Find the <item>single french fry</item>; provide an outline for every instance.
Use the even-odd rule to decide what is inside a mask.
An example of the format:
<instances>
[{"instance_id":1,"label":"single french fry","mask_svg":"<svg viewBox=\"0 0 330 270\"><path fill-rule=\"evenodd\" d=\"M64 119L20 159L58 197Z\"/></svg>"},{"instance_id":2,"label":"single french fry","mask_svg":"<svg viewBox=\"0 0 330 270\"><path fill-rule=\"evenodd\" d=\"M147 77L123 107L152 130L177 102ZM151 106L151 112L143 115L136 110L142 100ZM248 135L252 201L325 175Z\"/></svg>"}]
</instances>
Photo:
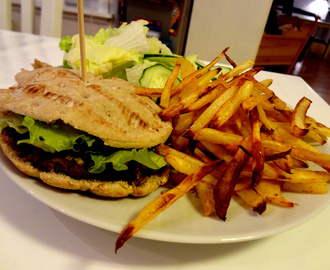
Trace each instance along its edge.
<instances>
[{"instance_id":1,"label":"single french fry","mask_svg":"<svg viewBox=\"0 0 330 270\"><path fill-rule=\"evenodd\" d=\"M254 88L260 91L259 93L263 93L267 96L269 97L273 97L275 95L273 91L270 89L268 84L272 83L272 81L267 81L267 80L259 82L254 78L250 78L250 79L254 84Z\"/></svg>"},{"instance_id":2,"label":"single french fry","mask_svg":"<svg viewBox=\"0 0 330 270\"><path fill-rule=\"evenodd\" d=\"M163 91L161 95L160 102L160 106L164 108L166 108L168 107L171 94L171 91L177 78L179 74L180 68L180 64L176 64L171 74L167 80L164 87Z\"/></svg>"},{"instance_id":3,"label":"single french fry","mask_svg":"<svg viewBox=\"0 0 330 270\"><path fill-rule=\"evenodd\" d=\"M225 53L225 57L228 62L234 67L235 67L238 65L234 62L236 61L234 61L229 57L230 56L226 54L228 53Z\"/></svg>"},{"instance_id":4,"label":"single french fry","mask_svg":"<svg viewBox=\"0 0 330 270\"><path fill-rule=\"evenodd\" d=\"M262 196L254 190L250 188L246 188L248 189L244 189L236 191L237 195L242 198L244 202L248 204L253 210L261 215L266 209L266 202Z\"/></svg>"},{"instance_id":5,"label":"single french fry","mask_svg":"<svg viewBox=\"0 0 330 270\"><path fill-rule=\"evenodd\" d=\"M219 165L219 160L211 163L205 164L196 170L191 174L184 179L179 185L163 193L158 197L153 200L144 207L139 213L136 218L129 222L122 231L117 239L115 247L115 251L117 254L118 249L122 247L129 239L147 223L155 218L159 214L165 210L190 190L198 184L204 176L208 174Z\"/></svg>"},{"instance_id":6,"label":"single french fry","mask_svg":"<svg viewBox=\"0 0 330 270\"><path fill-rule=\"evenodd\" d=\"M279 153L288 151L293 149L293 147L291 145L277 141L270 139L265 139L261 142L263 143L264 151L270 151L276 153L276 152Z\"/></svg>"},{"instance_id":7,"label":"single french fry","mask_svg":"<svg viewBox=\"0 0 330 270\"><path fill-rule=\"evenodd\" d=\"M294 146L292 147L302 148L311 151L315 152L319 152L312 146L306 142L298 138L293 135L288 131L283 128L279 127L277 127L276 130L279 134L285 143Z\"/></svg>"},{"instance_id":8,"label":"single french fry","mask_svg":"<svg viewBox=\"0 0 330 270\"><path fill-rule=\"evenodd\" d=\"M195 133L194 138L194 140L210 142L212 143L219 144L239 145L240 141L244 138L242 136L234 134L230 134L215 129L209 128L203 128Z\"/></svg>"},{"instance_id":9,"label":"single french fry","mask_svg":"<svg viewBox=\"0 0 330 270\"><path fill-rule=\"evenodd\" d=\"M232 160L232 157L221 145L210 143L211 142L201 141L201 144L210 152L220 160L224 160L227 164L228 163Z\"/></svg>"},{"instance_id":10,"label":"single french fry","mask_svg":"<svg viewBox=\"0 0 330 270\"><path fill-rule=\"evenodd\" d=\"M163 91L163 88L149 88L139 87L135 87L135 93L138 95L153 97L160 97Z\"/></svg>"},{"instance_id":11,"label":"single french fry","mask_svg":"<svg viewBox=\"0 0 330 270\"><path fill-rule=\"evenodd\" d=\"M316 171L300 169L291 169L290 173L288 173L282 170L277 167L268 165L267 169L268 171L264 174L264 178L267 179L275 179L282 182L299 183L303 184L306 183L329 182L330 178L330 173L326 171ZM278 175L277 177L275 172L277 171ZM266 166L267 162L266 164L265 162L265 168ZM275 171L270 171L273 169Z\"/></svg>"},{"instance_id":12,"label":"single french fry","mask_svg":"<svg viewBox=\"0 0 330 270\"><path fill-rule=\"evenodd\" d=\"M215 100L227 89L225 88L221 85L219 85L204 95L187 107L187 110L190 111L194 111L199 109L211 103Z\"/></svg>"},{"instance_id":13,"label":"single french fry","mask_svg":"<svg viewBox=\"0 0 330 270\"><path fill-rule=\"evenodd\" d=\"M294 207L294 203L287 200L282 196L281 188L281 184L279 181L267 180L262 180L258 185L253 188L267 201L274 204L284 207Z\"/></svg>"},{"instance_id":14,"label":"single french fry","mask_svg":"<svg viewBox=\"0 0 330 270\"><path fill-rule=\"evenodd\" d=\"M262 145L260 132L261 128L261 123L259 117L258 111L256 108L250 111L250 118L252 129L252 181L252 185L257 185L260 181L261 178L263 174L264 164L265 159L264 154L264 150Z\"/></svg>"},{"instance_id":15,"label":"single french fry","mask_svg":"<svg viewBox=\"0 0 330 270\"><path fill-rule=\"evenodd\" d=\"M284 190L294 192L302 193L321 194L326 194L328 191L328 183L326 182L308 183L300 184L302 183L297 183L285 182L282 187L283 189Z\"/></svg>"},{"instance_id":16,"label":"single french fry","mask_svg":"<svg viewBox=\"0 0 330 270\"><path fill-rule=\"evenodd\" d=\"M268 88L273 82L273 79L265 79L259 82L259 83L263 85Z\"/></svg>"},{"instance_id":17,"label":"single french fry","mask_svg":"<svg viewBox=\"0 0 330 270\"><path fill-rule=\"evenodd\" d=\"M195 156L203 162L206 163L214 161L200 149L201 148L196 147L194 153Z\"/></svg>"},{"instance_id":18,"label":"single french fry","mask_svg":"<svg viewBox=\"0 0 330 270\"><path fill-rule=\"evenodd\" d=\"M265 153L265 161L275 161L279 159L283 159L284 158L291 153L291 149L288 150L283 152L278 152L274 153L274 152Z\"/></svg>"},{"instance_id":19,"label":"single french fry","mask_svg":"<svg viewBox=\"0 0 330 270\"><path fill-rule=\"evenodd\" d=\"M179 151L167 146L158 146L157 148L157 152L161 155L165 156L165 160L177 171L187 175L191 174L194 170L204 165L204 163L196 158ZM203 180L204 181L208 183L213 185L218 181L216 177L210 174L211 175L206 175Z\"/></svg>"},{"instance_id":20,"label":"single french fry","mask_svg":"<svg viewBox=\"0 0 330 270\"><path fill-rule=\"evenodd\" d=\"M172 133L176 135L180 135L189 128L194 121L194 112L188 112L186 113L180 114L175 120L173 124L173 131Z\"/></svg>"},{"instance_id":21,"label":"single french fry","mask_svg":"<svg viewBox=\"0 0 330 270\"><path fill-rule=\"evenodd\" d=\"M208 216L212 214L214 210L215 200L214 202L213 190L213 186L210 184L202 181L198 183L195 188L201 203L203 211L204 216Z\"/></svg>"},{"instance_id":22,"label":"single french fry","mask_svg":"<svg viewBox=\"0 0 330 270\"><path fill-rule=\"evenodd\" d=\"M307 134L305 135L308 137L321 145L323 145L327 143L327 139L322 137L313 127L308 127L308 131L309 130Z\"/></svg>"},{"instance_id":23,"label":"single french fry","mask_svg":"<svg viewBox=\"0 0 330 270\"><path fill-rule=\"evenodd\" d=\"M324 182L328 182L330 179L330 173L325 171L315 171L299 169L292 169L289 173L285 173L286 179L290 180L286 182L297 183L309 183Z\"/></svg>"},{"instance_id":24,"label":"single french fry","mask_svg":"<svg viewBox=\"0 0 330 270\"><path fill-rule=\"evenodd\" d=\"M292 158L293 166L293 167L297 168L301 168L308 169L310 167L308 161L304 160L301 160L296 158Z\"/></svg>"},{"instance_id":25,"label":"single french fry","mask_svg":"<svg viewBox=\"0 0 330 270\"><path fill-rule=\"evenodd\" d=\"M314 129L321 135L326 137L330 137L330 128L318 122L314 119L312 117L306 116L306 120L305 118L306 124L307 124Z\"/></svg>"},{"instance_id":26,"label":"single french fry","mask_svg":"<svg viewBox=\"0 0 330 270\"><path fill-rule=\"evenodd\" d=\"M253 66L255 62L253 60L249 59L239 65L238 65L231 70L225 75L224 80L226 81L238 75L244 71L252 67L254 67Z\"/></svg>"},{"instance_id":27,"label":"single french fry","mask_svg":"<svg viewBox=\"0 0 330 270\"><path fill-rule=\"evenodd\" d=\"M240 178L238 182L239 183L236 183L234 190L235 192L238 191L246 189L249 189L251 187L252 181L251 177L240 177ZM243 170L241 174L243 173L244 169Z\"/></svg>"},{"instance_id":28,"label":"single french fry","mask_svg":"<svg viewBox=\"0 0 330 270\"><path fill-rule=\"evenodd\" d=\"M171 106L186 98L195 93L198 89L198 78L196 77L194 77L185 87L182 91L173 97L171 99L170 104ZM200 87L199 92L203 93L206 92L207 94L208 89L205 88L201 89Z\"/></svg>"},{"instance_id":29,"label":"single french fry","mask_svg":"<svg viewBox=\"0 0 330 270\"><path fill-rule=\"evenodd\" d=\"M221 68L217 68L208 71L202 75L198 78L198 86L199 88L203 87L209 83L212 79L216 77L216 76L221 70Z\"/></svg>"},{"instance_id":30,"label":"single french fry","mask_svg":"<svg viewBox=\"0 0 330 270\"><path fill-rule=\"evenodd\" d=\"M231 161L227 166L222 176L214 187L215 211L218 217L224 221L226 220L227 211L234 191L235 186L239 179L240 174L250 157L249 157L240 147ZM247 137L242 140L242 144L244 148L249 149L251 148L249 146L251 138Z\"/></svg>"},{"instance_id":31,"label":"single french fry","mask_svg":"<svg viewBox=\"0 0 330 270\"><path fill-rule=\"evenodd\" d=\"M171 135L171 139L173 147L174 148L179 151L182 151L187 148L189 141L190 140L186 138L181 135L177 136L173 134Z\"/></svg>"},{"instance_id":32,"label":"single french fry","mask_svg":"<svg viewBox=\"0 0 330 270\"><path fill-rule=\"evenodd\" d=\"M300 138L306 135L309 131L305 121L307 111L310 107L311 101L305 97L303 97L297 104L294 109L290 123L290 133L299 138Z\"/></svg>"},{"instance_id":33,"label":"single french fry","mask_svg":"<svg viewBox=\"0 0 330 270\"><path fill-rule=\"evenodd\" d=\"M178 57L173 61L177 66L177 64L180 65L181 73L182 78L185 78L191 74L196 71L196 70L193 64L187 59L183 57Z\"/></svg>"}]
</instances>

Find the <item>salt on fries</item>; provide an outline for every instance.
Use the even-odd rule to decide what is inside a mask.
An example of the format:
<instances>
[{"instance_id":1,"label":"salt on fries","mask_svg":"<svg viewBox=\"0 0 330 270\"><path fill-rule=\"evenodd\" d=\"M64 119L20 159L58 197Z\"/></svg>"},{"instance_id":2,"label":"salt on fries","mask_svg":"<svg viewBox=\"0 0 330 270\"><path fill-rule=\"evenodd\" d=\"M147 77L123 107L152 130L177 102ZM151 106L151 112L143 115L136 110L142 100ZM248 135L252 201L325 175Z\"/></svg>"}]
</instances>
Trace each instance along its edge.
<instances>
[{"instance_id":1,"label":"salt on fries","mask_svg":"<svg viewBox=\"0 0 330 270\"><path fill-rule=\"evenodd\" d=\"M307 115L307 111L311 104L310 100L304 97L298 102L294 109L290 109L270 88L272 80L257 81L254 77L261 69L253 67L254 63L251 59L238 66L227 56L227 48L205 68L195 70L186 58L178 58L175 62L175 67L164 89L156 89L136 88L138 94L160 99L160 104L163 108L159 115L165 121L173 121L173 130L169 145L157 146L156 151L161 154L173 169L172 177L184 180L152 201L123 229L116 242L116 251L144 225L189 191L195 188L205 216L216 214L221 220L226 220L228 208L232 198L236 194L257 213L262 214L269 203L284 207L294 207L297 203L289 201L283 196L282 191L322 194L328 192L328 182L330 178L330 155L322 153L306 141L313 141L313 145L325 144L330 136L330 129ZM224 75L214 66L223 55L234 66L231 71ZM180 71L183 79L175 86L173 85ZM311 163L317 164L317 170L308 169Z\"/></svg>"}]
</instances>

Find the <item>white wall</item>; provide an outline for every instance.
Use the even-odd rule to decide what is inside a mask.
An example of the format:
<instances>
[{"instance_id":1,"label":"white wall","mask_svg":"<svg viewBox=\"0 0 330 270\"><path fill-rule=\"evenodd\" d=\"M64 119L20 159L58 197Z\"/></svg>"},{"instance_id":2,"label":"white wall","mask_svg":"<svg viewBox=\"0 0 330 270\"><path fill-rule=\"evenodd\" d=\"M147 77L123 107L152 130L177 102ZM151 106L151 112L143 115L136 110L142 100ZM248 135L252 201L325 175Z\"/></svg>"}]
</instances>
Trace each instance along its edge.
<instances>
[{"instance_id":1,"label":"white wall","mask_svg":"<svg viewBox=\"0 0 330 270\"><path fill-rule=\"evenodd\" d=\"M328 10L328 8L330 4L330 0L327 1L323 0L295 0L294 3L294 7L299 8L304 10L315 14L319 16L323 19L326 17Z\"/></svg>"},{"instance_id":2,"label":"white wall","mask_svg":"<svg viewBox=\"0 0 330 270\"><path fill-rule=\"evenodd\" d=\"M195 0L194 2L186 44L185 55L198 54L198 59L210 61L220 54L225 47L230 47L228 54L238 65L249 58L254 60L257 54L259 46L272 3L272 0L251 0L247 1L241 0ZM220 63L228 63L224 58Z\"/></svg>"}]
</instances>

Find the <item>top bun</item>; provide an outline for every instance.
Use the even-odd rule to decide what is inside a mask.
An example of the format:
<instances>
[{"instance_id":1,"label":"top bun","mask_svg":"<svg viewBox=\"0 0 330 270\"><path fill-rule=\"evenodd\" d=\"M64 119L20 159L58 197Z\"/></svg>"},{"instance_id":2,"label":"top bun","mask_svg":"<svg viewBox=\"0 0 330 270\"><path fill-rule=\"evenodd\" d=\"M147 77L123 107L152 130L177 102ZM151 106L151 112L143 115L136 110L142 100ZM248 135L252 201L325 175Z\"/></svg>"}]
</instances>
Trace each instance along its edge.
<instances>
[{"instance_id":1,"label":"top bun","mask_svg":"<svg viewBox=\"0 0 330 270\"><path fill-rule=\"evenodd\" d=\"M152 147L165 142L172 132L172 123L162 121L158 115L161 109L148 97L139 96L134 92L135 86L121 79L104 79L88 73L87 82L81 81L80 72L46 65L37 61L34 65L35 69L31 71L23 70L15 76L18 85L0 91L0 112L5 113L10 111L49 123L59 120L89 134L100 138L107 145L119 148L137 148Z\"/></svg>"}]
</instances>

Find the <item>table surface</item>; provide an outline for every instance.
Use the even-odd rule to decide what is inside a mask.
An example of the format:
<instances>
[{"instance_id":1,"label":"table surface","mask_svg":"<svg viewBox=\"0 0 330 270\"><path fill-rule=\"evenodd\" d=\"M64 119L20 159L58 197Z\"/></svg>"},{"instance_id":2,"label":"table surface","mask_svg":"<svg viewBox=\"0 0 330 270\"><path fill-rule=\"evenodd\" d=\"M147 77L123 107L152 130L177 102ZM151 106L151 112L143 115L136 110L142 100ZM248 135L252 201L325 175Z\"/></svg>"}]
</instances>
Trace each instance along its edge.
<instances>
[{"instance_id":1,"label":"table surface","mask_svg":"<svg viewBox=\"0 0 330 270\"><path fill-rule=\"evenodd\" d=\"M329 269L330 265L329 255L330 245L330 207L309 221L291 230L267 238L240 243L220 244L180 244L155 241L137 238L133 238L115 255L114 248L117 234L87 224L76 220L46 206L24 191L13 182L0 170L0 269L25 269L77 269L81 270L121 269L256 269ZM58 39L5 31L0 31L0 87L5 88L15 84L14 75L22 68L30 69L34 58L55 65L61 65L63 54L58 47Z\"/></svg>"},{"instance_id":2,"label":"table surface","mask_svg":"<svg viewBox=\"0 0 330 270\"><path fill-rule=\"evenodd\" d=\"M313 17L301 14L295 13L291 14L294 16L296 16L307 22L312 22L316 19ZM317 26L319 27L326 28L330 28L330 21L322 19L319 19L317 22Z\"/></svg>"}]
</instances>

